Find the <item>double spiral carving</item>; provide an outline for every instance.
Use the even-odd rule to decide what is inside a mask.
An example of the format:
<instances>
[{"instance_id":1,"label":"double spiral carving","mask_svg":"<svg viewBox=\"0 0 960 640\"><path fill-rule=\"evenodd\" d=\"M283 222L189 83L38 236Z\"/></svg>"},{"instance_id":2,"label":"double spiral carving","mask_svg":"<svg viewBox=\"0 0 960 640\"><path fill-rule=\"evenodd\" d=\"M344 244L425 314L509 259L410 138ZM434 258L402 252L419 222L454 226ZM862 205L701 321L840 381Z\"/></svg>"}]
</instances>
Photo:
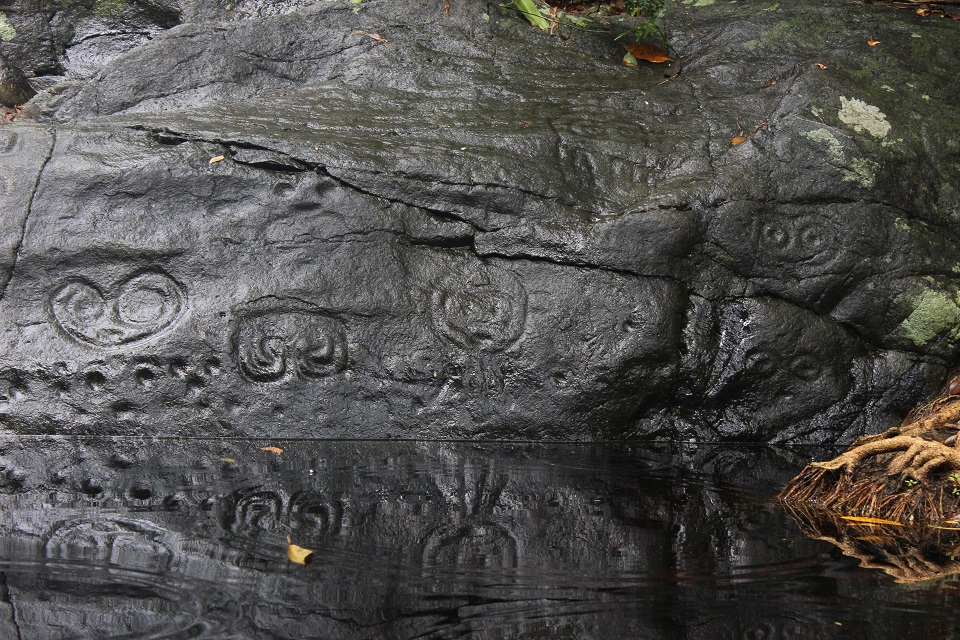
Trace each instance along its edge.
<instances>
[{"instance_id":1,"label":"double spiral carving","mask_svg":"<svg viewBox=\"0 0 960 640\"><path fill-rule=\"evenodd\" d=\"M250 380L260 382L275 382L289 377L324 378L343 371L347 364L347 345L344 329L340 322L304 305L290 306L277 301L274 307L258 305L240 314L235 335L235 349L240 371Z\"/></svg>"}]
</instances>

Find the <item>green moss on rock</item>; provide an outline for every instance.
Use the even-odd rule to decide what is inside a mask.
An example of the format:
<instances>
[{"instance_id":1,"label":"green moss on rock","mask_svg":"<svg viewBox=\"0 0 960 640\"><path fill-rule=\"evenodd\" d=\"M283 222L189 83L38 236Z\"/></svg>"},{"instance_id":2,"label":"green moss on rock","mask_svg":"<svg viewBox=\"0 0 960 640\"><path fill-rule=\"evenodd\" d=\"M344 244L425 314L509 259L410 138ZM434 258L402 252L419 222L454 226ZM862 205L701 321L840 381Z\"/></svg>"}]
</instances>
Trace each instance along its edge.
<instances>
[{"instance_id":1,"label":"green moss on rock","mask_svg":"<svg viewBox=\"0 0 960 640\"><path fill-rule=\"evenodd\" d=\"M916 299L913 312L903 321L899 327L900 334L909 339L918 346L923 346L940 336L948 332L951 339L956 339L960 325L960 309L955 302L945 292L926 290Z\"/></svg>"}]
</instances>

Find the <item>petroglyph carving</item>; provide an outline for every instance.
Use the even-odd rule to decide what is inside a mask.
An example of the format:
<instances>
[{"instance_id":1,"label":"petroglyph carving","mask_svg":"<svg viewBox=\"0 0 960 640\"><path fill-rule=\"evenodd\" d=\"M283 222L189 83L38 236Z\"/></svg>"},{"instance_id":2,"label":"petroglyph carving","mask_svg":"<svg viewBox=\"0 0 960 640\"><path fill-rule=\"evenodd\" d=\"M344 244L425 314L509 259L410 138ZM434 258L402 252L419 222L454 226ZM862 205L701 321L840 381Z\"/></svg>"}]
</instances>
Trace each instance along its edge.
<instances>
[{"instance_id":1,"label":"petroglyph carving","mask_svg":"<svg viewBox=\"0 0 960 640\"><path fill-rule=\"evenodd\" d=\"M837 251L838 247L832 235L834 231L828 221L812 213L789 218L785 217L767 221L761 225L759 230L760 250L758 254L758 263L765 266L774 266L789 262L815 263L832 259Z\"/></svg>"},{"instance_id":2,"label":"petroglyph carving","mask_svg":"<svg viewBox=\"0 0 960 640\"><path fill-rule=\"evenodd\" d=\"M240 312L234 339L236 355L241 372L248 379L259 382L272 382L295 376L307 378L323 378L343 371L347 364L347 347L344 329L340 322L323 314L319 309L298 301L269 298L253 303Z\"/></svg>"},{"instance_id":3,"label":"petroglyph carving","mask_svg":"<svg viewBox=\"0 0 960 640\"><path fill-rule=\"evenodd\" d=\"M442 336L465 349L480 349L490 351L502 350L517 340L522 333L526 318L527 294L518 279L509 272L484 269L473 273L464 280L452 280L440 285L432 297L432 317L434 329Z\"/></svg>"},{"instance_id":4,"label":"petroglyph carving","mask_svg":"<svg viewBox=\"0 0 960 640\"><path fill-rule=\"evenodd\" d=\"M80 278L71 279L56 288L50 300L51 311L57 325L72 337L82 342L101 347L115 347L147 338L170 326L181 314L185 305L186 295L182 287L165 273L157 270L137 273L106 289L88 280Z\"/></svg>"}]
</instances>

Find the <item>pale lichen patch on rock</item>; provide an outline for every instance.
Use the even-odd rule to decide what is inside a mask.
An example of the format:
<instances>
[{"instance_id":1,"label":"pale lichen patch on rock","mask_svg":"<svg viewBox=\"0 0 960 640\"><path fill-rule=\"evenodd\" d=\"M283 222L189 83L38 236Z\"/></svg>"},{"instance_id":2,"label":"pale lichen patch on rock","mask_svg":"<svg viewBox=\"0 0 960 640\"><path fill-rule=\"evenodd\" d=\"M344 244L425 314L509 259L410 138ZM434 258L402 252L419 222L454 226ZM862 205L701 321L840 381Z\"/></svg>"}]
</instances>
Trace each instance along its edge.
<instances>
[{"instance_id":1,"label":"pale lichen patch on rock","mask_svg":"<svg viewBox=\"0 0 960 640\"><path fill-rule=\"evenodd\" d=\"M849 99L841 96L841 107L838 113L839 120L848 125L855 131L859 133L865 132L877 138L883 138L887 136L892 128L885 115L875 106L866 103L856 98Z\"/></svg>"},{"instance_id":2,"label":"pale lichen patch on rock","mask_svg":"<svg viewBox=\"0 0 960 640\"><path fill-rule=\"evenodd\" d=\"M17 32L13 26L8 21L5 13L0 12L0 40L9 42L15 39Z\"/></svg>"}]
</instances>

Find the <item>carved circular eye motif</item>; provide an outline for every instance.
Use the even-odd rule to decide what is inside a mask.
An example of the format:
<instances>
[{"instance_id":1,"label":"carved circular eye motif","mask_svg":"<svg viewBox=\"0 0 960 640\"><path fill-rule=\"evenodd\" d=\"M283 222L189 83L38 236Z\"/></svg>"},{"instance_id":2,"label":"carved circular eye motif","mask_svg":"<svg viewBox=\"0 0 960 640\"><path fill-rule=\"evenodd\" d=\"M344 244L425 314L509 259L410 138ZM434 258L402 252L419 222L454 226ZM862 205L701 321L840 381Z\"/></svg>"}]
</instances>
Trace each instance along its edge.
<instances>
[{"instance_id":1,"label":"carved circular eye motif","mask_svg":"<svg viewBox=\"0 0 960 640\"><path fill-rule=\"evenodd\" d=\"M755 353L748 356L746 360L746 368L754 373L767 374L771 372L773 368L773 359L766 353Z\"/></svg>"},{"instance_id":2,"label":"carved circular eye motif","mask_svg":"<svg viewBox=\"0 0 960 640\"><path fill-rule=\"evenodd\" d=\"M762 227L761 232L761 238L766 245L777 249L782 249L788 246L790 242L790 234L788 229L779 222L769 222Z\"/></svg>"},{"instance_id":3,"label":"carved circular eye motif","mask_svg":"<svg viewBox=\"0 0 960 640\"><path fill-rule=\"evenodd\" d=\"M120 318L126 322L137 324L156 322L165 315L165 309L167 305L167 298L162 291L151 288L140 288L122 291L117 300L117 310Z\"/></svg>"},{"instance_id":4,"label":"carved circular eye motif","mask_svg":"<svg viewBox=\"0 0 960 640\"><path fill-rule=\"evenodd\" d=\"M800 355L793 358L790 364L790 371L796 378L807 381L811 381L816 379L820 376L821 368L816 359L810 355Z\"/></svg>"},{"instance_id":5,"label":"carved circular eye motif","mask_svg":"<svg viewBox=\"0 0 960 640\"><path fill-rule=\"evenodd\" d=\"M107 314L107 303L102 293L92 284L81 281L74 281L66 284L56 291L52 297L51 302L58 319L64 325L80 327L86 324L96 323Z\"/></svg>"},{"instance_id":6,"label":"carved circular eye motif","mask_svg":"<svg viewBox=\"0 0 960 640\"><path fill-rule=\"evenodd\" d=\"M811 224L801 228L799 235L801 247L807 251L812 252L819 252L826 244L826 238L818 226Z\"/></svg>"}]
</instances>

